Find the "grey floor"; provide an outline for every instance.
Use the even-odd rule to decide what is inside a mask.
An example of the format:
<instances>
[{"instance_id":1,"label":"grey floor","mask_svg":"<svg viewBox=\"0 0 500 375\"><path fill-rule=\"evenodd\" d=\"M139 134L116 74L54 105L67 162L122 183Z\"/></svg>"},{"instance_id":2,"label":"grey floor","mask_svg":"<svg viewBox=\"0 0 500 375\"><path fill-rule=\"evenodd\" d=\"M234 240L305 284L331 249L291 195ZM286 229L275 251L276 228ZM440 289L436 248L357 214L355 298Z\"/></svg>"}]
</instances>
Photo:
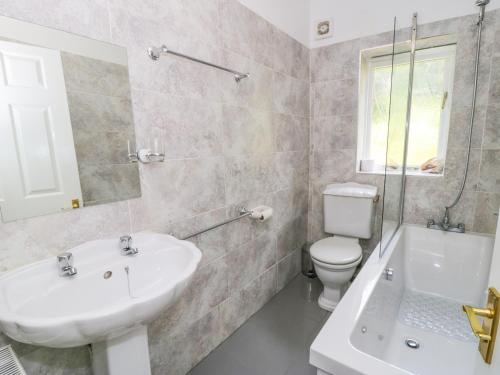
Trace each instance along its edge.
<instances>
[{"instance_id":1,"label":"grey floor","mask_svg":"<svg viewBox=\"0 0 500 375\"><path fill-rule=\"evenodd\" d=\"M208 356L191 371L191 375L316 375L316 369L308 364L310 345L328 317L328 313L317 306L317 299L321 290L321 286L318 280L310 280L299 274L295 279Z\"/></svg>"}]
</instances>

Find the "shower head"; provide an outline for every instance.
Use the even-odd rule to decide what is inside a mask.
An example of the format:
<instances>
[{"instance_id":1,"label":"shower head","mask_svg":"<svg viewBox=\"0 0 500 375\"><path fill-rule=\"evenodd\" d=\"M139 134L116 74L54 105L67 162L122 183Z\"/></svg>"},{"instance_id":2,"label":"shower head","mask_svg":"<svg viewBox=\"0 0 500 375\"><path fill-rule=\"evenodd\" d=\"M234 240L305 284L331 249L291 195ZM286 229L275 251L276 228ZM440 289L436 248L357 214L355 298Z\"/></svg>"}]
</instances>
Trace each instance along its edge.
<instances>
[{"instance_id":1,"label":"shower head","mask_svg":"<svg viewBox=\"0 0 500 375\"><path fill-rule=\"evenodd\" d=\"M489 4L490 0L476 0L475 4L480 7L479 12L478 25L482 25L485 15L485 9L487 4Z\"/></svg>"},{"instance_id":2,"label":"shower head","mask_svg":"<svg viewBox=\"0 0 500 375\"><path fill-rule=\"evenodd\" d=\"M485 5L489 4L490 0L476 0L475 5L480 6L487 6Z\"/></svg>"}]
</instances>

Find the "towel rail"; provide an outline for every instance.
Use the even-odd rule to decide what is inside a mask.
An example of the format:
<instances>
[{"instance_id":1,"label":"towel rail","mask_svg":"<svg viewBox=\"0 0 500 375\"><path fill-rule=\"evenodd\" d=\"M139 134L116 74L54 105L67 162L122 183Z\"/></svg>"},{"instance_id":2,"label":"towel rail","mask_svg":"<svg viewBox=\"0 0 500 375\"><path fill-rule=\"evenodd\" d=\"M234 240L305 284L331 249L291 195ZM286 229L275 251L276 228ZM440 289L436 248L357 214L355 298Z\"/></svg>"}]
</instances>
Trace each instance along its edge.
<instances>
[{"instance_id":1,"label":"towel rail","mask_svg":"<svg viewBox=\"0 0 500 375\"><path fill-rule=\"evenodd\" d=\"M191 61L203 64L214 68L228 72L233 74L236 82L240 82L241 80L249 77L251 75L248 73L242 73L219 65L209 62L190 56L168 49L164 44L160 47L150 47L148 50L148 54L152 60L156 61L160 58L162 54L171 54L183 58L187 59Z\"/></svg>"},{"instance_id":2,"label":"towel rail","mask_svg":"<svg viewBox=\"0 0 500 375\"><path fill-rule=\"evenodd\" d=\"M240 215L236 217L229 219L201 230L188 235L188 236L182 238L182 240L186 240L204 233L222 226L249 216L252 215L252 211L250 211L245 208L241 208L240 211Z\"/></svg>"}]
</instances>

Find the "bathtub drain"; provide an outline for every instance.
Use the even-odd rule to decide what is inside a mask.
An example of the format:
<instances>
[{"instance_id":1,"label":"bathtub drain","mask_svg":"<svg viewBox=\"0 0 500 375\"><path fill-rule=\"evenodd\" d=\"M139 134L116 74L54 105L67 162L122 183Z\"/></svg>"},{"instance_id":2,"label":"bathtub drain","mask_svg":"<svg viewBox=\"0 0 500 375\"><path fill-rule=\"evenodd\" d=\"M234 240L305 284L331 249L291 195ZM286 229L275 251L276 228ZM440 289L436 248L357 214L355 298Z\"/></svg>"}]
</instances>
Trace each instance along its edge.
<instances>
[{"instance_id":1,"label":"bathtub drain","mask_svg":"<svg viewBox=\"0 0 500 375\"><path fill-rule=\"evenodd\" d=\"M405 343L409 348L414 349L419 349L420 345L418 341L414 339L410 338L407 338L405 341Z\"/></svg>"}]
</instances>

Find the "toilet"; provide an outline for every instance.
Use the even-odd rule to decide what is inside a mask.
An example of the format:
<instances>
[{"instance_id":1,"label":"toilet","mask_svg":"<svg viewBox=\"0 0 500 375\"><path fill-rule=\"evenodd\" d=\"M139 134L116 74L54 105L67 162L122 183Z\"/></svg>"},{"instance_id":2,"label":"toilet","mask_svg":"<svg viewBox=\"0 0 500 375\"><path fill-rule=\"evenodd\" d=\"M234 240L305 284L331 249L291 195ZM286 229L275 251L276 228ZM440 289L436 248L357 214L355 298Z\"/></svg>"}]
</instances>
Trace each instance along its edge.
<instances>
[{"instance_id":1,"label":"toilet","mask_svg":"<svg viewBox=\"0 0 500 375\"><path fill-rule=\"evenodd\" d=\"M334 235L315 242L310 249L310 253L317 274L324 287L318 301L319 307L332 312L345 292L356 269L362 260L362 250L358 240L371 238L373 231L374 208L377 196L377 187L350 182L328 185L323 193L324 215L324 232Z\"/></svg>"}]
</instances>

